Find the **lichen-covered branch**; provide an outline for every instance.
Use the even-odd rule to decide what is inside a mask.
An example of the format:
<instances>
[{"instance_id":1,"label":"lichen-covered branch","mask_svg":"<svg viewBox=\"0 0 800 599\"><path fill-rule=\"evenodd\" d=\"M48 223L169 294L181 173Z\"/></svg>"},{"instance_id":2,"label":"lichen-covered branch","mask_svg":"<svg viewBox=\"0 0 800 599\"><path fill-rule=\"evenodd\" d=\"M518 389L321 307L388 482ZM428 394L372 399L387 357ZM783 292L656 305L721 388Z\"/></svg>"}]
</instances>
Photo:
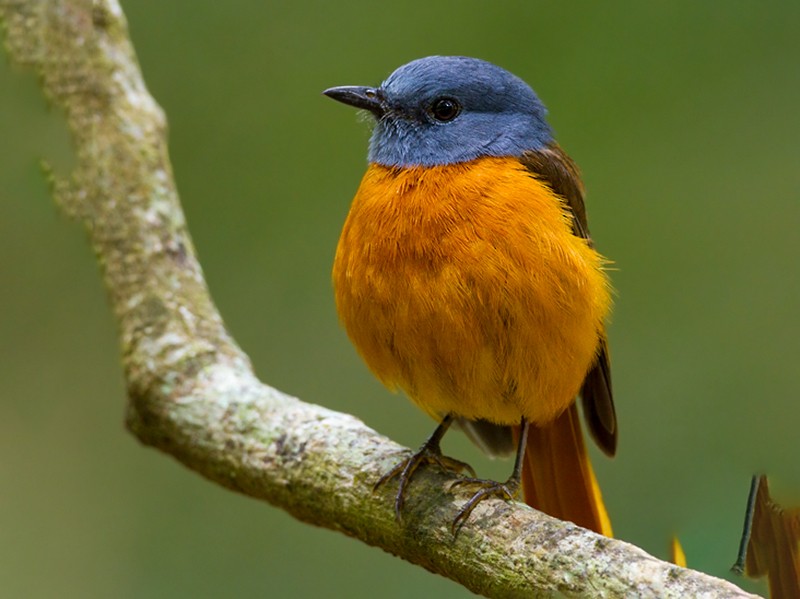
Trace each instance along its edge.
<instances>
[{"instance_id":1,"label":"lichen-covered branch","mask_svg":"<svg viewBox=\"0 0 800 599\"><path fill-rule=\"evenodd\" d=\"M543 596L557 590L569 596L736 597L749 595L727 582L657 560L627 543L611 540L520 506L492 499L481 504L454 540L448 526L464 496L447 491L448 476L430 469L418 474L402 525L394 521L390 487L374 494L371 485L406 451L351 417L301 402L255 380L247 357L229 336L211 300L181 212L168 157L165 116L146 89L127 32L124 16L116 0L0 0L7 49L15 63L36 69L54 106L64 111L76 148L79 164L69 178L53 181L54 195L64 210L85 226L101 267L118 325L129 396L128 427L140 440L169 454L212 481L280 507L301 520L343 532L459 582L475 592L494 597Z\"/></svg>"}]
</instances>

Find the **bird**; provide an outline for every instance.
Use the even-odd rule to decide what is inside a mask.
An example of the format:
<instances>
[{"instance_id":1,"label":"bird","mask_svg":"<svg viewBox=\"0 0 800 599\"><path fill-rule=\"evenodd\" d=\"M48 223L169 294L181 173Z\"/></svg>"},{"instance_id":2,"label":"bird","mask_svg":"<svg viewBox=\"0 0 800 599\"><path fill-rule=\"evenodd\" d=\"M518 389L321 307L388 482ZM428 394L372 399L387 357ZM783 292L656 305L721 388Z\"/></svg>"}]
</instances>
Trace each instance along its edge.
<instances>
[{"instance_id":1,"label":"bird","mask_svg":"<svg viewBox=\"0 0 800 599\"><path fill-rule=\"evenodd\" d=\"M322 93L373 116L367 167L347 215L336 250L332 275L338 318L367 366L388 389L400 390L439 424L420 448L384 475L376 487L398 478L394 507L399 520L417 468L433 464L450 471L469 474L454 485L472 485L474 491L453 519L452 528L457 534L476 506L489 497L515 498L522 486L527 504L553 516L611 537L611 525L586 449L576 401L579 397L587 430L604 454L615 455L618 437L606 329L612 298L607 259L596 250L587 225L583 185L577 165L558 144L546 119L547 109L530 86L512 73L485 60L461 56L428 56L400 66L378 86L336 86ZM453 424L492 457L517 455L511 476L502 482L476 478L468 464L443 455L439 442Z\"/></svg>"}]
</instances>

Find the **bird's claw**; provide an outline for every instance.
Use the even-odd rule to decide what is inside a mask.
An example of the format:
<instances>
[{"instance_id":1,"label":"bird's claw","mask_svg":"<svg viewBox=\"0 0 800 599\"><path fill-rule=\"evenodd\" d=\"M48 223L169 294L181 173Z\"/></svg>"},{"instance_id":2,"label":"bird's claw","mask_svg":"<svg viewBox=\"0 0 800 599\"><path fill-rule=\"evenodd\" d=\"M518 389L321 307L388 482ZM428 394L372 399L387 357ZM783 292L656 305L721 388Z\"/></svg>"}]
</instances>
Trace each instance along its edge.
<instances>
[{"instance_id":1,"label":"bird's claw","mask_svg":"<svg viewBox=\"0 0 800 599\"><path fill-rule=\"evenodd\" d=\"M475 478L464 478L454 481L450 486L450 491L457 486L466 485L475 485L480 487L461 508L451 523L451 533L456 536L469 517L475 507L484 500L492 497L496 497L510 501L514 499L519 491L520 485L520 481L512 477L511 479L503 483L495 481Z\"/></svg>"},{"instance_id":2,"label":"bird's claw","mask_svg":"<svg viewBox=\"0 0 800 599\"><path fill-rule=\"evenodd\" d=\"M416 470L423 464L431 464L435 465L445 472L451 472L457 475L467 471L474 477L476 472L469 464L443 455L438 447L425 444L415 453L402 460L378 480L373 487L373 491L395 478L399 479L398 489L395 499L395 514L398 522L402 522L402 510L405 500L405 492Z\"/></svg>"}]
</instances>

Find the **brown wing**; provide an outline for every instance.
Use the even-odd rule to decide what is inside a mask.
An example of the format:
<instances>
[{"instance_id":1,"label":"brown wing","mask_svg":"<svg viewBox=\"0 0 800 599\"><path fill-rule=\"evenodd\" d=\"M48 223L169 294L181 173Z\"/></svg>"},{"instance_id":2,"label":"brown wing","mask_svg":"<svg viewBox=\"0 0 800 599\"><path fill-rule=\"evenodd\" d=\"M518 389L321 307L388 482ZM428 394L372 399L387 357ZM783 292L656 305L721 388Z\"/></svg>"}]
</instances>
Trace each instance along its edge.
<instances>
[{"instance_id":1,"label":"brown wing","mask_svg":"<svg viewBox=\"0 0 800 599\"><path fill-rule=\"evenodd\" d=\"M763 475L755 479L748 505L748 516L752 516L749 540L745 544L746 555L741 555L740 559L745 559L747 576L755 577L768 576L770 596L776 599L800 597L800 508L781 506L770 496L767 477ZM737 561L736 567L741 571L741 563Z\"/></svg>"},{"instance_id":2,"label":"brown wing","mask_svg":"<svg viewBox=\"0 0 800 599\"><path fill-rule=\"evenodd\" d=\"M588 229L584 199L584 189L577 166L567 154L554 142L542 150L525 152L520 159L524 166L536 177L549 185L554 192L565 199L573 215L573 233L587 240L593 245ZM612 390L609 355L605 336L603 332L596 362L585 378L581 392L584 417L591 435L600 448L608 455L613 456L616 450L617 440L617 425Z\"/></svg>"}]
</instances>

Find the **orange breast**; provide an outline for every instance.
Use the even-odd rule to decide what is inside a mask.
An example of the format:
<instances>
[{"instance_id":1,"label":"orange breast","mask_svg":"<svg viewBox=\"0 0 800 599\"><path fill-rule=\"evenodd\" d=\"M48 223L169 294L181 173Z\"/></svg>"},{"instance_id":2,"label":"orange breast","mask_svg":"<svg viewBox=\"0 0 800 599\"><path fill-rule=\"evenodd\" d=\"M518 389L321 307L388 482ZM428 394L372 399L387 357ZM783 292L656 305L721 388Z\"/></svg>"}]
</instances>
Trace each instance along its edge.
<instances>
[{"instance_id":1,"label":"orange breast","mask_svg":"<svg viewBox=\"0 0 800 599\"><path fill-rule=\"evenodd\" d=\"M571 232L571 220L563 202L513 158L483 158L467 163L434 167L401 169L371 164L357 192L339 242L333 272L337 309L347 332L369 367L387 386L404 390L421 408L437 419L448 413L516 425L522 416L538 425L548 423L572 403L595 356L600 332L611 302L602 257Z\"/></svg>"}]
</instances>

